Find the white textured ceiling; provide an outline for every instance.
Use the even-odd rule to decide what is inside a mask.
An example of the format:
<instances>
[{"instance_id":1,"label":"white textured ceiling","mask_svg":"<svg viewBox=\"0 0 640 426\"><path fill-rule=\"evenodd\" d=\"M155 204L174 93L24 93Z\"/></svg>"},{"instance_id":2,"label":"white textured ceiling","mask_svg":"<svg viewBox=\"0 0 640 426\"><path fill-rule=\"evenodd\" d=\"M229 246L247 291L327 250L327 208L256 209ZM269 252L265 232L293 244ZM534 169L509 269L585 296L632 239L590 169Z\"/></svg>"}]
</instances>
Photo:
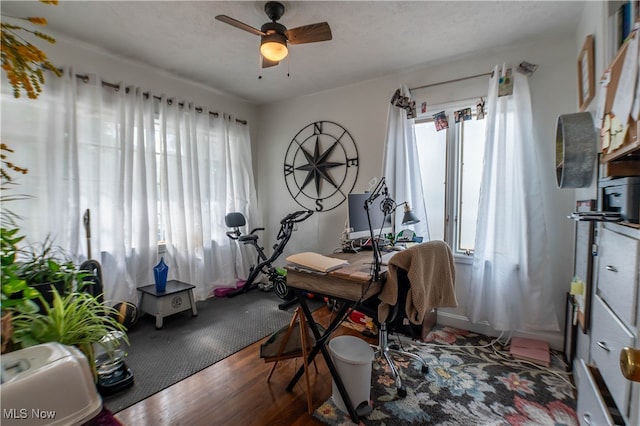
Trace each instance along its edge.
<instances>
[{"instance_id":1,"label":"white textured ceiling","mask_svg":"<svg viewBox=\"0 0 640 426\"><path fill-rule=\"evenodd\" d=\"M118 56L145 63L186 79L204 84L259 105L350 84L418 66L441 62L471 53L556 34L574 34L584 3L577 1L324 1L284 1L285 13L279 22L289 28L325 21L331 26L333 41L290 46L290 56L279 65L265 70L259 67L259 37L216 20L215 15L224 14L257 28L269 21L264 12L264 1L60 1L56 7L32 1L1 1L2 15L25 16L44 16L49 20L48 28L58 34L97 46Z\"/></svg>"}]
</instances>

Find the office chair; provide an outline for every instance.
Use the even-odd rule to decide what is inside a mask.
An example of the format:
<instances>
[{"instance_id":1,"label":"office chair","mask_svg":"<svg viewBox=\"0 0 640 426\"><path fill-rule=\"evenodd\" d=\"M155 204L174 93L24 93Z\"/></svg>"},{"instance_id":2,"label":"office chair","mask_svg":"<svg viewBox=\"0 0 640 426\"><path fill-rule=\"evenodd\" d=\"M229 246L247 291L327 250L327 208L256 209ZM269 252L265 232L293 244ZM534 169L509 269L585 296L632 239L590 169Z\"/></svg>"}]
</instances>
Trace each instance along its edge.
<instances>
[{"instance_id":1,"label":"office chair","mask_svg":"<svg viewBox=\"0 0 640 426\"><path fill-rule=\"evenodd\" d=\"M378 321L378 308L379 302L377 298L372 298L357 307L358 310L374 319L378 327L378 345L372 345L377 355L382 355L389 366L396 386L398 396L404 398L407 394L406 388L403 386L399 371L394 362L392 355L411 358L421 364L421 373L426 374L429 370L426 361L417 355L403 350L395 343L389 343L389 334L393 333L402 328L405 316L405 305L410 285L406 270L398 269L398 297L396 305L392 307L386 320L382 322Z\"/></svg>"}]
</instances>

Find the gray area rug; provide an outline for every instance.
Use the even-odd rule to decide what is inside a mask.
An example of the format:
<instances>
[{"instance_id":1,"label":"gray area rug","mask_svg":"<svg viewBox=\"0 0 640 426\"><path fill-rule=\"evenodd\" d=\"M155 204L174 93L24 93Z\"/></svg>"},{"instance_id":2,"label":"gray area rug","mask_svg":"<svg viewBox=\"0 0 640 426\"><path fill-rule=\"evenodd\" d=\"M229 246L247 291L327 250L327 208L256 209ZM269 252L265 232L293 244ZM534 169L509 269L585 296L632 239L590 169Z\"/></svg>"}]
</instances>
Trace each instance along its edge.
<instances>
[{"instance_id":1,"label":"gray area rug","mask_svg":"<svg viewBox=\"0 0 640 426\"><path fill-rule=\"evenodd\" d=\"M103 398L105 406L112 412L116 413L168 387L227 357L276 331L290 322L296 304L284 311L278 307L283 301L272 292L267 293L255 290L230 298L215 298L197 302L198 316L193 317L190 310L164 318L163 329L155 329L155 319L150 315L143 315L128 332L130 344L126 361L134 376L134 385L118 393ZM314 307L319 307L322 303L318 301Z\"/></svg>"}]
</instances>

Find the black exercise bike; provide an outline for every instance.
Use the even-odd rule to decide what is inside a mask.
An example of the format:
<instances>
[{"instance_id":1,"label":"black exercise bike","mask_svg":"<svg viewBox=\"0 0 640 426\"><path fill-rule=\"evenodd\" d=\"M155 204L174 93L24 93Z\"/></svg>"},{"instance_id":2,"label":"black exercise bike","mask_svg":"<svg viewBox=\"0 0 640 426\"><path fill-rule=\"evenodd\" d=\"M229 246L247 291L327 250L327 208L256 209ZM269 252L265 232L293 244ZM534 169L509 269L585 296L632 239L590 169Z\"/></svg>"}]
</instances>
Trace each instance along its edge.
<instances>
[{"instance_id":1,"label":"black exercise bike","mask_svg":"<svg viewBox=\"0 0 640 426\"><path fill-rule=\"evenodd\" d=\"M250 267L249 274L244 286L226 295L231 297L248 291L259 286L266 291L273 289L277 296L286 301L291 301L296 297L286 284L286 273L283 269L274 267L273 262L281 255L293 232L297 223L303 222L314 213L310 210L301 210L287 215L280 222L281 226L277 236L277 242L273 247L273 254L268 258L258 242L259 237L256 232L266 229L261 227L251 230L249 234L243 235L239 228L246 225L246 220L243 214L238 212L228 213L225 217L225 222L227 226L234 229L225 233L230 239L251 245L256 249L258 257L258 263ZM254 282L260 273L266 274L270 283L270 287Z\"/></svg>"}]
</instances>

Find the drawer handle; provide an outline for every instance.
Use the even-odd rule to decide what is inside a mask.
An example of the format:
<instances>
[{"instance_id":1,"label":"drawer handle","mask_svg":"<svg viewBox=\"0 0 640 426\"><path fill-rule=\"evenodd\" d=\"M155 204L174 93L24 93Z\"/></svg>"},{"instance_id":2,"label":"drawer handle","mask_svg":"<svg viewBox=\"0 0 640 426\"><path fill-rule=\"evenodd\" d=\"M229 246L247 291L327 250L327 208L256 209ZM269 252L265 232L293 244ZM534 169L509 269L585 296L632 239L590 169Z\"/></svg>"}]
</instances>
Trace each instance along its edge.
<instances>
[{"instance_id":1,"label":"drawer handle","mask_svg":"<svg viewBox=\"0 0 640 426\"><path fill-rule=\"evenodd\" d=\"M598 341L597 344L599 347L608 352L610 352L610 347L609 349L606 343L607 342L602 341Z\"/></svg>"},{"instance_id":2,"label":"drawer handle","mask_svg":"<svg viewBox=\"0 0 640 426\"><path fill-rule=\"evenodd\" d=\"M591 417L589 413L585 413L583 416L584 423L589 426L593 425L592 424L591 419Z\"/></svg>"},{"instance_id":3,"label":"drawer handle","mask_svg":"<svg viewBox=\"0 0 640 426\"><path fill-rule=\"evenodd\" d=\"M607 265L606 268L609 271L614 272L618 272L617 268L616 268L612 265Z\"/></svg>"}]
</instances>

